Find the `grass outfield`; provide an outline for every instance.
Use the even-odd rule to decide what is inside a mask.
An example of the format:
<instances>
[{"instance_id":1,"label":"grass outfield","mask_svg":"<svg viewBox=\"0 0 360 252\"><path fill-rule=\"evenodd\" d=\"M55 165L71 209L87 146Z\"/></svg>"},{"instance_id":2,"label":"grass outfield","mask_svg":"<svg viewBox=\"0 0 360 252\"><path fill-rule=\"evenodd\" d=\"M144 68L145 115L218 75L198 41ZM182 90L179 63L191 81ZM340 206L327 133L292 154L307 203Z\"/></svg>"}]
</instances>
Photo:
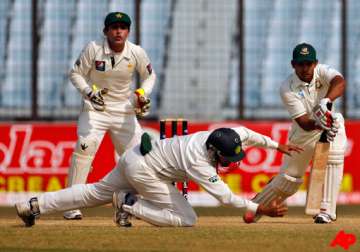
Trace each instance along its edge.
<instances>
[{"instance_id":1,"label":"grass outfield","mask_svg":"<svg viewBox=\"0 0 360 252\"><path fill-rule=\"evenodd\" d=\"M78 221L64 221L61 214L42 216L33 228L24 228L21 222L17 217L14 208L0 208L0 251L12 252L17 251L27 252L32 251L68 251L155 251L204 251L208 252L217 251L315 251L360 251L360 206L340 206L338 210L339 216L337 221L329 225L323 225L313 224L311 217L303 215L303 208L289 208L289 215L283 218L262 218L257 224L245 224L239 215L240 211L232 208L196 208L199 218L197 225L192 228L160 228L151 226L139 220L133 220L133 228L117 228L112 221L112 207L102 207L84 210L85 219ZM354 234L357 238L357 242L347 250L341 247L331 248L329 244L340 230Z\"/></svg>"}]
</instances>

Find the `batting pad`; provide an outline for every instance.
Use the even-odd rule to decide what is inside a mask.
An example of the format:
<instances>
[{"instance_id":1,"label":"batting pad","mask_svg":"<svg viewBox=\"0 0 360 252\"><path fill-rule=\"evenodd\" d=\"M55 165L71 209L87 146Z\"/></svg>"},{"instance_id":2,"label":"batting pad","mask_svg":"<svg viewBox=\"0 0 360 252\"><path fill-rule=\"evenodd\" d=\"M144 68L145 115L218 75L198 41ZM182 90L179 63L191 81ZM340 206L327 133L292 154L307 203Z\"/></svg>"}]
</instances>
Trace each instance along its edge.
<instances>
[{"instance_id":1,"label":"batting pad","mask_svg":"<svg viewBox=\"0 0 360 252\"><path fill-rule=\"evenodd\" d=\"M333 220L337 219L336 218L336 207L337 199L340 188L343 175L343 163L339 163L335 164L331 163L327 165L327 167L325 177L324 189L323 196L320 206L320 211L328 213Z\"/></svg>"},{"instance_id":2,"label":"batting pad","mask_svg":"<svg viewBox=\"0 0 360 252\"><path fill-rule=\"evenodd\" d=\"M296 178L285 174L279 174L273 178L270 182L270 183L266 185L264 189L259 193L256 196L252 201L253 201L260 204L267 205L274 200L279 198L283 201L290 196L297 192L298 189L303 182L304 181L300 178Z\"/></svg>"},{"instance_id":3,"label":"batting pad","mask_svg":"<svg viewBox=\"0 0 360 252\"><path fill-rule=\"evenodd\" d=\"M68 179L68 186L71 186L75 184L85 184L89 173L91 169L91 165L94 158L94 156L83 155L78 153L74 152L72 158L71 166L69 170Z\"/></svg>"}]
</instances>

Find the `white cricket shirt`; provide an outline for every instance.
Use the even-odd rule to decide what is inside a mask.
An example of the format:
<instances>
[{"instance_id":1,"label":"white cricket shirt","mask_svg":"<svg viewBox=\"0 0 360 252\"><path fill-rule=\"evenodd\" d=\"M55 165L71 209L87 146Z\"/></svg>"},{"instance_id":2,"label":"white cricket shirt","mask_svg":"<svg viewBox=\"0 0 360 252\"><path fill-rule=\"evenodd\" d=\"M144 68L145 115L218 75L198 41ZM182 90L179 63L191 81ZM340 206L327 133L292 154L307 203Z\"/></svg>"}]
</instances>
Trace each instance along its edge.
<instances>
[{"instance_id":1,"label":"white cricket shirt","mask_svg":"<svg viewBox=\"0 0 360 252\"><path fill-rule=\"evenodd\" d=\"M301 128L297 123L295 119L303 115L308 114L310 118L314 119L312 110L328 92L331 80L337 75L342 76L338 71L325 64L318 64L314 70L314 75L312 81L309 83L304 82L298 78L295 72L286 79L281 86L280 93L284 106L288 111L293 122L291 132L290 130L289 137L290 141L294 143L305 144L307 140L317 138L321 132L320 130L306 131ZM336 110L334 105L332 111Z\"/></svg>"},{"instance_id":2,"label":"white cricket shirt","mask_svg":"<svg viewBox=\"0 0 360 252\"><path fill-rule=\"evenodd\" d=\"M84 97L86 97L85 90L87 86L91 88L95 84L99 89L106 88L110 91L104 97L106 107L106 111L110 112L115 111L115 112L134 113L134 109L129 99L132 92L131 84L136 70L139 74L141 79L141 88L143 88L146 96L149 96L155 83L155 74L152 69L150 61L145 51L139 46L127 41L125 43L125 47L121 53L116 53L109 47L107 39L105 37L103 41L92 41L85 47L76 61L70 73L70 79L73 84ZM91 105L89 101L84 98L84 106L91 110Z\"/></svg>"},{"instance_id":3,"label":"white cricket shirt","mask_svg":"<svg viewBox=\"0 0 360 252\"><path fill-rule=\"evenodd\" d=\"M148 165L159 173L165 180L172 181L184 181L189 179L199 184L209 193L217 199L223 204L238 207L245 207L256 212L257 204L243 198L232 193L230 189L217 174L216 169L211 163L209 159L205 143L211 132L207 131L203 131L185 136L177 136L162 140L153 141L153 149L149 154L144 157ZM258 146L276 149L279 144L266 136L257 133L244 127L233 128L239 135L242 142L242 147L251 146Z\"/></svg>"}]
</instances>

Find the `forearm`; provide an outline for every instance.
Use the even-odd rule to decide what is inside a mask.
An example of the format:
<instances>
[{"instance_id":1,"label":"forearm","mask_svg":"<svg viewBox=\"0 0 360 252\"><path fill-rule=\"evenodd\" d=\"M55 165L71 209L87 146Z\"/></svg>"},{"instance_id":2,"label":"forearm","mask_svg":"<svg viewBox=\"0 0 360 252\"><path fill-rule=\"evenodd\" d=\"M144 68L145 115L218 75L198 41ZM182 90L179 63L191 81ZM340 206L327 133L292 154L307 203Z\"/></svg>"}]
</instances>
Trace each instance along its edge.
<instances>
[{"instance_id":1,"label":"forearm","mask_svg":"<svg viewBox=\"0 0 360 252\"><path fill-rule=\"evenodd\" d=\"M318 127L320 126L317 126L315 120L309 119L309 120L301 124L298 123L301 128L306 131L311 131L319 129L322 129Z\"/></svg>"},{"instance_id":2,"label":"forearm","mask_svg":"<svg viewBox=\"0 0 360 252\"><path fill-rule=\"evenodd\" d=\"M245 145L250 146L262 147L266 148L277 149L279 144L275 141L273 140L269 137L258 133L249 129L245 128L244 129L248 136L245 140L244 143Z\"/></svg>"},{"instance_id":3,"label":"forearm","mask_svg":"<svg viewBox=\"0 0 360 252\"><path fill-rule=\"evenodd\" d=\"M238 208L246 208L246 209L251 211L256 212L258 205L258 204L239 196L235 195L230 189L222 180L218 180L217 182L212 183L208 181L201 181L200 183L205 190L214 197L223 205L230 206ZM217 176L219 179L218 175Z\"/></svg>"},{"instance_id":4,"label":"forearm","mask_svg":"<svg viewBox=\"0 0 360 252\"><path fill-rule=\"evenodd\" d=\"M346 83L342 76L335 76L330 83L330 86L325 98L329 98L332 102L333 101L344 94Z\"/></svg>"},{"instance_id":5,"label":"forearm","mask_svg":"<svg viewBox=\"0 0 360 252\"><path fill-rule=\"evenodd\" d=\"M89 89L90 88L83 76L73 70L71 70L70 75L70 80L73 85L80 93L81 94L86 97L87 93L87 92Z\"/></svg>"},{"instance_id":6,"label":"forearm","mask_svg":"<svg viewBox=\"0 0 360 252\"><path fill-rule=\"evenodd\" d=\"M155 84L156 78L155 72L153 70L152 72L147 78L143 80L140 88L142 88L144 90L145 94L146 97L150 96L151 93Z\"/></svg>"}]
</instances>

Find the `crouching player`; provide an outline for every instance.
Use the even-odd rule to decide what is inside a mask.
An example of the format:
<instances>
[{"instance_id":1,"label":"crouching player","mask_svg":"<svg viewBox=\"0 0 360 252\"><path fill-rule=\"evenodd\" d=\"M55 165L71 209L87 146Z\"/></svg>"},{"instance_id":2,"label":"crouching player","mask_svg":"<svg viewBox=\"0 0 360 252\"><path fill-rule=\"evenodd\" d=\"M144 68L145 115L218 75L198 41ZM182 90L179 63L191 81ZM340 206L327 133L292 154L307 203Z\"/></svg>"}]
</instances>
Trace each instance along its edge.
<instances>
[{"instance_id":1,"label":"crouching player","mask_svg":"<svg viewBox=\"0 0 360 252\"><path fill-rule=\"evenodd\" d=\"M246 156L243 149L250 145L275 149L290 156L294 152L302 152L298 146L279 144L268 137L257 133L244 127L231 128L221 128L211 132L206 131L160 140L150 140L144 133L141 144L126 151L114 169L99 182L92 184L80 184L55 192L47 192L37 198L33 198L28 201L19 203L15 206L19 216L27 226L34 225L36 215L85 207L91 207L112 202L115 208L115 214L114 221L120 226L131 226L129 218L134 216L154 225L159 226L194 226L197 217L192 207L172 183L173 181L180 182L187 180L192 180L200 185L223 204L245 209L255 214L264 215L275 217L283 216L287 210L286 206L275 201L271 204L265 206L243 198L234 194L219 176L217 171L219 167L234 167Z\"/></svg>"}]
</instances>

